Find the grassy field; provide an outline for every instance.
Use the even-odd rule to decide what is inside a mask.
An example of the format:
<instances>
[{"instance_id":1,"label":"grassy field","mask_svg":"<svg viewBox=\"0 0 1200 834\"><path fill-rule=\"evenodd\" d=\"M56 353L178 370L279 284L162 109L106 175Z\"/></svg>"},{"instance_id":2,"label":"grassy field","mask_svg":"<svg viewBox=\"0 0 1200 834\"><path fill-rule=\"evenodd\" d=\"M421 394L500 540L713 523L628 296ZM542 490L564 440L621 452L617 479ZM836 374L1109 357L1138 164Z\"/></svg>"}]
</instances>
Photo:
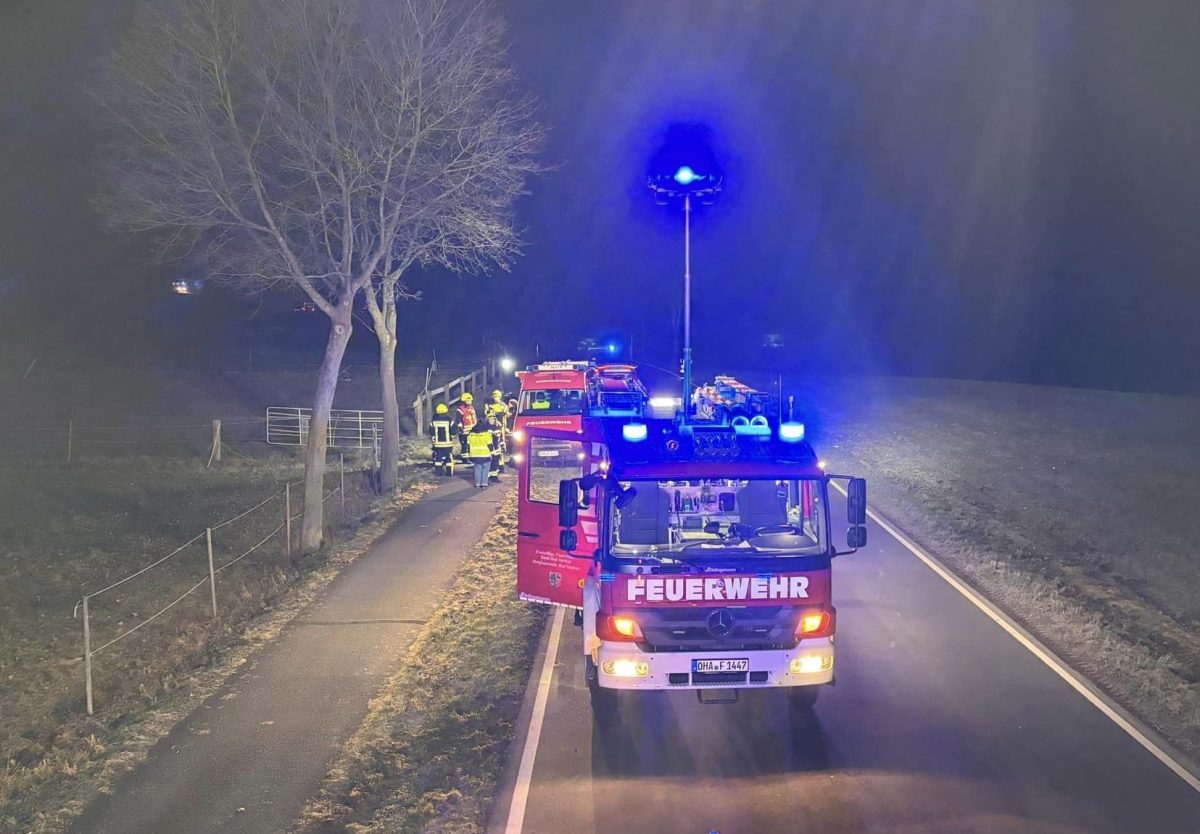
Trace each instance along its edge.
<instances>
[{"instance_id":1,"label":"grassy field","mask_svg":"<svg viewBox=\"0 0 1200 834\"><path fill-rule=\"evenodd\" d=\"M0 750L5 765L0 785L0 830L36 830L40 816L51 809L62 782L94 767L105 755L109 732L146 714L214 661L248 622L278 602L300 579L324 563L327 554L287 556L280 526L284 520L283 483L298 480L303 468L289 455L264 460L228 462L208 470L201 462L141 457L87 460L72 466L10 466L0 469ZM145 626L94 655L95 718L85 717L79 599L84 592L92 593L189 543L170 559L93 600L91 607L92 645L96 649L140 623ZM352 470L347 477L347 509L342 518L340 494L327 501L329 530L333 539L351 533L378 503L364 471ZM219 567L261 544L259 548L217 575L218 619L213 620L207 583L157 619L148 618L208 576L204 530L264 502L262 506L214 532L214 562ZM339 473L327 477L327 493L338 487Z\"/></svg>"},{"instance_id":2,"label":"grassy field","mask_svg":"<svg viewBox=\"0 0 1200 834\"><path fill-rule=\"evenodd\" d=\"M223 420L222 436L231 454L259 455L266 451L264 419L268 406L308 407L312 401L315 370L196 372L168 373L156 370L112 368L87 372L53 372L35 367L27 378L16 376L0 377L0 462L34 458L50 461L66 460L68 422L73 423L72 442L74 456L144 455L207 458L211 443L211 420ZM344 372L333 407L341 409L370 410L380 409L379 380L375 369L363 367ZM411 430L411 402L424 384L424 374L413 371L398 374L397 385L402 424Z\"/></svg>"},{"instance_id":3,"label":"grassy field","mask_svg":"<svg viewBox=\"0 0 1200 834\"><path fill-rule=\"evenodd\" d=\"M871 479L871 503L968 578L1110 692L1195 757L1200 754L1200 514L1192 511L1200 502L1200 399L1010 384L924 379L810 381L801 399L814 443L836 470L860 473Z\"/></svg>"},{"instance_id":4,"label":"grassy field","mask_svg":"<svg viewBox=\"0 0 1200 834\"><path fill-rule=\"evenodd\" d=\"M547 609L520 602L515 598L515 493L510 492L487 533L457 573L450 591L416 637L402 667L372 703L369 716L333 768L317 798L310 802L294 834L383 834L387 832L431 831L479 834L484 831L521 702Z\"/></svg>"},{"instance_id":5,"label":"grassy field","mask_svg":"<svg viewBox=\"0 0 1200 834\"><path fill-rule=\"evenodd\" d=\"M281 532L271 536L284 519L283 484L300 480L302 467L293 449L266 446L263 419L267 406L306 406L311 399L316 370L170 372L132 365L71 371L37 364L0 376L0 762L0 831L57 831L87 796L133 762L175 720L201 686L216 680L238 649L316 581L324 581L359 543L376 534L425 489L417 469L405 468L403 494L382 503L373 493L359 457L348 453L347 508L343 518L340 495L328 499L326 520L338 548L309 557L287 556ZM84 716L81 599L183 547L162 564L90 601L96 717ZM335 408L379 409L379 380L374 367L354 367L342 373ZM204 531L261 504L259 508L214 531L214 562L218 567L260 546L217 576L218 616L214 621L205 583L156 620L150 617L208 577ZM414 367L396 378L402 414L426 380ZM223 420L224 460L208 469L212 419ZM402 460L427 456L425 443L410 440L402 450ZM68 420L72 422L70 465L65 464ZM339 485L336 471L326 481L327 494ZM140 625L136 632L107 647L105 643Z\"/></svg>"}]
</instances>

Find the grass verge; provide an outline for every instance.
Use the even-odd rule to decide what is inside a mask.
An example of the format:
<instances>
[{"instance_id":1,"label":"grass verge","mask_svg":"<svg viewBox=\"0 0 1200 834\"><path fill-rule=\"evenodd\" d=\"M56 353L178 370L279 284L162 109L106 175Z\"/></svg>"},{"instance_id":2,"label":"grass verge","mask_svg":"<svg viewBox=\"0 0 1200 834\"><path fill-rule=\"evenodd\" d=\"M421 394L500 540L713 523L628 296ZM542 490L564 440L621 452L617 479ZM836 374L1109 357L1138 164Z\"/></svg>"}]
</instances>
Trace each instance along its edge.
<instances>
[{"instance_id":1,"label":"grass verge","mask_svg":"<svg viewBox=\"0 0 1200 834\"><path fill-rule=\"evenodd\" d=\"M871 481L871 503L1114 698L1153 727L1195 761L1200 758L1200 564L1195 557L1200 515L1179 510L1200 501L1200 444L1195 433L1200 399L939 379L876 379L810 382L805 401L811 404L819 448L834 469L866 475Z\"/></svg>"},{"instance_id":2,"label":"grass verge","mask_svg":"<svg viewBox=\"0 0 1200 834\"><path fill-rule=\"evenodd\" d=\"M194 462L150 458L90 459L72 467L8 468L0 471L0 745L0 830L46 834L63 830L88 801L141 761L155 742L244 661L254 647L269 639L348 562L363 552L394 523L396 516L432 487L418 469L406 470L402 492L390 499L376 498L361 471L347 476L347 518L332 513L330 532L334 545L315 555L288 558L275 540L218 576L219 620L212 620L204 587L179 606L96 657L96 716L84 715L78 620L71 615L81 590L94 590L149 563L221 518L230 518L299 476L300 466L290 459L233 462L211 471ZM190 587L207 570L203 542L111 594L95 609L95 646L130 627ZM256 543L279 523L281 507L268 506L218 531L214 561L227 561Z\"/></svg>"},{"instance_id":3,"label":"grass verge","mask_svg":"<svg viewBox=\"0 0 1200 834\"><path fill-rule=\"evenodd\" d=\"M292 834L435 832L470 834L483 831L509 745L546 611L515 599L515 493L510 491L489 529L458 572L444 600L417 635L402 666L372 702L368 716L330 772L318 796L309 803Z\"/></svg>"}]
</instances>

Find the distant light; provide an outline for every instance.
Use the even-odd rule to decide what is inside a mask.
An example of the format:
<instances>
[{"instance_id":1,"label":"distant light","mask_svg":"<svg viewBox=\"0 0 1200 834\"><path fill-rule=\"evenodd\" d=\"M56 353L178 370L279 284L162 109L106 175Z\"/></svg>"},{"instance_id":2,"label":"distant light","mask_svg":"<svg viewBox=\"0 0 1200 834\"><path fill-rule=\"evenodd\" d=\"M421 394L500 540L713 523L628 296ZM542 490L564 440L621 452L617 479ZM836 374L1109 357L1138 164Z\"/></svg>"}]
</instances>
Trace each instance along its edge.
<instances>
[{"instance_id":1,"label":"distant light","mask_svg":"<svg viewBox=\"0 0 1200 834\"><path fill-rule=\"evenodd\" d=\"M826 470L827 464L825 460L819 460L818 463L818 468L822 470Z\"/></svg>"},{"instance_id":2,"label":"distant light","mask_svg":"<svg viewBox=\"0 0 1200 834\"><path fill-rule=\"evenodd\" d=\"M182 295L188 295L192 294L192 288L186 280L175 280L172 284L172 288L174 293Z\"/></svg>"},{"instance_id":3,"label":"distant light","mask_svg":"<svg viewBox=\"0 0 1200 834\"><path fill-rule=\"evenodd\" d=\"M576 456L578 461L582 461L586 459L586 454L583 452L578 452Z\"/></svg>"},{"instance_id":4,"label":"distant light","mask_svg":"<svg viewBox=\"0 0 1200 834\"><path fill-rule=\"evenodd\" d=\"M649 399L650 408L661 409L673 408L681 403L681 399L667 396L654 396Z\"/></svg>"},{"instance_id":5,"label":"distant light","mask_svg":"<svg viewBox=\"0 0 1200 834\"><path fill-rule=\"evenodd\" d=\"M508 373L512 372L516 366L515 360L512 357L506 356L499 360L500 367L503 372Z\"/></svg>"},{"instance_id":6,"label":"distant light","mask_svg":"<svg viewBox=\"0 0 1200 834\"><path fill-rule=\"evenodd\" d=\"M622 428L622 435L625 441L633 443L644 441L648 435L648 428L646 424L642 423L625 423Z\"/></svg>"},{"instance_id":7,"label":"distant light","mask_svg":"<svg viewBox=\"0 0 1200 834\"><path fill-rule=\"evenodd\" d=\"M804 423L786 422L780 425L779 430L779 439L785 442L798 442L804 439L805 433Z\"/></svg>"},{"instance_id":8,"label":"distant light","mask_svg":"<svg viewBox=\"0 0 1200 834\"><path fill-rule=\"evenodd\" d=\"M700 177L688 166L681 166L674 174L673 179L679 184L684 186L689 185Z\"/></svg>"}]
</instances>

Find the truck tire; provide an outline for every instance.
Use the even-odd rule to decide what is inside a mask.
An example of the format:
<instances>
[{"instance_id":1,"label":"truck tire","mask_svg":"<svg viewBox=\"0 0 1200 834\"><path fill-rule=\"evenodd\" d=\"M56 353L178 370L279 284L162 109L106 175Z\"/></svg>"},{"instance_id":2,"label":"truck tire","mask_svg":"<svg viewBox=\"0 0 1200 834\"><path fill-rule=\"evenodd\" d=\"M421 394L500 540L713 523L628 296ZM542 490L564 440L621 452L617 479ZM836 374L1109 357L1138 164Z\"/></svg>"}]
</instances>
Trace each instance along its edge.
<instances>
[{"instance_id":1,"label":"truck tire","mask_svg":"<svg viewBox=\"0 0 1200 834\"><path fill-rule=\"evenodd\" d=\"M800 686L798 687L787 687L788 705L794 709L800 709L811 710L817 701L820 693L820 686Z\"/></svg>"},{"instance_id":2,"label":"truck tire","mask_svg":"<svg viewBox=\"0 0 1200 834\"><path fill-rule=\"evenodd\" d=\"M585 661L585 677L588 686L593 716L593 720L601 722L612 720L617 712L617 703L618 692L612 689L601 687L598 680L599 671L591 656L586 656Z\"/></svg>"}]
</instances>

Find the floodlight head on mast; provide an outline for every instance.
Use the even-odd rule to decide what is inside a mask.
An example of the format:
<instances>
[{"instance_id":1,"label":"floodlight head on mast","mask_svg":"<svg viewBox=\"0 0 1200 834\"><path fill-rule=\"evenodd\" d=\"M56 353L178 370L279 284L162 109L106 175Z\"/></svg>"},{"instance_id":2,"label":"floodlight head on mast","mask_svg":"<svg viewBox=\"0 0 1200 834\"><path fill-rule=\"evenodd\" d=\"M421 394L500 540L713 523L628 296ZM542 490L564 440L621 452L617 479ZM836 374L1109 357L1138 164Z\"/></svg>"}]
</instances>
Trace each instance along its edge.
<instances>
[{"instance_id":1,"label":"floodlight head on mast","mask_svg":"<svg viewBox=\"0 0 1200 834\"><path fill-rule=\"evenodd\" d=\"M653 193L657 203L665 205L673 200L689 196L696 202L706 205L712 204L721 188L723 178L718 174L707 174L687 165L682 165L668 173L650 174L647 184Z\"/></svg>"}]
</instances>

